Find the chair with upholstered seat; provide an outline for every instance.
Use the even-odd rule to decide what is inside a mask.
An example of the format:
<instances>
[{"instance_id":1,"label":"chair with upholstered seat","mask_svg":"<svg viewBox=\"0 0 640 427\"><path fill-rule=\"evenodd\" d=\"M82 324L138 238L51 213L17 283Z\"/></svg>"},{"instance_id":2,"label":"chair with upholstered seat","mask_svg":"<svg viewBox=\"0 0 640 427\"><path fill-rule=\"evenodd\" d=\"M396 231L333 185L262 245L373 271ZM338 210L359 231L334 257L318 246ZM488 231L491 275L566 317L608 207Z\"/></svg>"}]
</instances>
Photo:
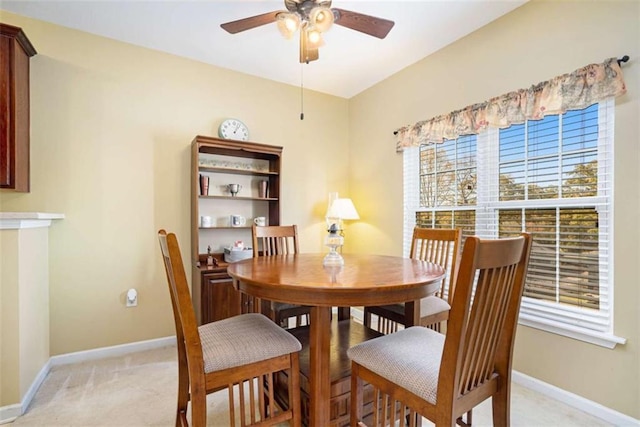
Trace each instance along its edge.
<instances>
[{"instance_id":1,"label":"chair with upholstered seat","mask_svg":"<svg viewBox=\"0 0 640 427\"><path fill-rule=\"evenodd\" d=\"M295 254L299 253L298 233L296 225L281 226L259 226L253 225L252 229L253 249L254 258L261 255L265 256ZM291 317L295 319L295 323L294 327L302 326L302 319L305 319L308 325L310 311L310 307L286 303L271 301L265 301L263 308L275 323L284 327L288 327L288 321Z\"/></svg>"},{"instance_id":2,"label":"chair with upholstered seat","mask_svg":"<svg viewBox=\"0 0 640 427\"><path fill-rule=\"evenodd\" d=\"M438 229L414 227L410 253L410 258L423 260L439 264L447 270L448 277L443 278L440 289L436 295L423 298L420 302L420 325L441 331L440 325L448 319L451 301L454 290L457 261L462 233L462 229ZM394 304L390 305L364 307L364 325L372 327L372 314L377 316L377 330L382 333L390 333L398 330L398 325L407 326L408 320L405 316L405 304ZM445 292L448 283L448 293L445 300Z\"/></svg>"},{"instance_id":3,"label":"chair with upholstered seat","mask_svg":"<svg viewBox=\"0 0 640 427\"><path fill-rule=\"evenodd\" d=\"M363 400L363 382L371 384L375 398L372 425L395 425L396 421L408 419L410 426L418 425L422 415L439 426L454 426L462 415L487 398L492 397L493 425L506 426L510 424L510 392L513 345L531 246L531 236L524 232L520 237L490 240L468 237L463 248L446 336L428 328L416 326L362 343L349 349L348 355L352 362L351 407L351 425L356 426L361 420Z\"/></svg>"},{"instance_id":4,"label":"chair with upholstered seat","mask_svg":"<svg viewBox=\"0 0 640 427\"><path fill-rule=\"evenodd\" d=\"M191 401L191 425L202 427L206 426L207 410L206 394L227 388L229 392L230 425L235 425L235 419L239 417L241 425L273 426L288 421L290 425L301 426L299 363L300 342L286 331L276 325L264 315L255 313L243 314L203 325L198 328L178 243L175 234L159 230L158 235L170 293L176 330L178 357L178 394L175 426L188 426L188 406ZM290 404L288 409L278 407L274 398L274 372L287 371L289 380L288 391ZM235 408L234 389L238 389L239 411Z\"/></svg>"}]
</instances>

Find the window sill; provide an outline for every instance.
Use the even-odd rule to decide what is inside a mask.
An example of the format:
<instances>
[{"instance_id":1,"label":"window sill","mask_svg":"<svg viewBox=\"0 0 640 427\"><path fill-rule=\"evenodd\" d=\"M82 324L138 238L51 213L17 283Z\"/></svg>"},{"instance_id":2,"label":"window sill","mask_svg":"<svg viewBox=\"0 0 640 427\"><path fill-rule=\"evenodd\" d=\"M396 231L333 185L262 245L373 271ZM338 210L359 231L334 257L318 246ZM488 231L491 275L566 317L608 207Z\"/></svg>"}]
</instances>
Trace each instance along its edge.
<instances>
[{"instance_id":1,"label":"window sill","mask_svg":"<svg viewBox=\"0 0 640 427\"><path fill-rule=\"evenodd\" d=\"M612 349L618 344L622 345L626 344L626 339L611 334L588 330L549 320L546 320L527 314L521 312L519 318L519 324L563 336Z\"/></svg>"}]
</instances>

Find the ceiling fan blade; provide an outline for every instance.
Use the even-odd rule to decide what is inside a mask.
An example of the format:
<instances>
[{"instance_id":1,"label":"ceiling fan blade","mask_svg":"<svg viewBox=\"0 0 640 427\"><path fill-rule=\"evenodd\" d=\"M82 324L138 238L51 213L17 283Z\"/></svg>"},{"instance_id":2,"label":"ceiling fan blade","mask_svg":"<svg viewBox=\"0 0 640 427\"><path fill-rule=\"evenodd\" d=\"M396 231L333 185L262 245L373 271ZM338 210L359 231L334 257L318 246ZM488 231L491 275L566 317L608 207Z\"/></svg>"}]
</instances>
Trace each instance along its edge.
<instances>
[{"instance_id":1,"label":"ceiling fan blade","mask_svg":"<svg viewBox=\"0 0 640 427\"><path fill-rule=\"evenodd\" d=\"M305 31L300 31L300 63L307 63L318 59L319 55L318 48L310 47L307 39Z\"/></svg>"},{"instance_id":2,"label":"ceiling fan blade","mask_svg":"<svg viewBox=\"0 0 640 427\"><path fill-rule=\"evenodd\" d=\"M274 11L267 13L246 18L221 24L220 26L229 33L234 34L247 30L271 23L276 21L276 15L282 11Z\"/></svg>"},{"instance_id":3,"label":"ceiling fan blade","mask_svg":"<svg viewBox=\"0 0 640 427\"><path fill-rule=\"evenodd\" d=\"M378 38L383 39L385 38L394 25L393 21L388 20L346 10L337 8L331 9L338 12L338 16L334 23Z\"/></svg>"}]
</instances>

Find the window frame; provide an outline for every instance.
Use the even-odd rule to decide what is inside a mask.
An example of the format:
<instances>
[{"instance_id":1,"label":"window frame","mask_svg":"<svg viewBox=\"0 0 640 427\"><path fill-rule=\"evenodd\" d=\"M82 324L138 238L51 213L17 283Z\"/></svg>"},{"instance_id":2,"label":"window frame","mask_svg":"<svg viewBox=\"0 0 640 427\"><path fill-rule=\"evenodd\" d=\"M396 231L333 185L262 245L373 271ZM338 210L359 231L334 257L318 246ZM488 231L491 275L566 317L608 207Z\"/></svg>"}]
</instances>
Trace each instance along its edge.
<instances>
[{"instance_id":1,"label":"window frame","mask_svg":"<svg viewBox=\"0 0 640 427\"><path fill-rule=\"evenodd\" d=\"M497 192L500 174L498 168L499 130L491 127L477 135L476 146L477 153L476 216L476 233L483 238L498 238L498 211L505 209L558 208L575 206L594 207L599 210L604 206L606 210L606 230L602 230L598 240L608 246L602 252L606 252L605 262L609 269L605 279L600 279L601 291L607 294L606 309L585 309L529 297L523 297L519 320L520 324L609 348L614 348L616 344L624 344L626 340L613 334L614 281L613 276L613 158L614 102L612 98L598 103L598 115L599 131L597 147L598 171L598 195L591 197L568 199L541 199L506 201L500 201ZM426 208L420 207L420 147L410 147L403 151L403 177L404 211L403 246L404 256L408 256L413 228L416 224L416 212L435 212L439 210L467 210L471 206L453 206ZM590 325L596 324L602 330L594 330ZM603 170L607 179L602 179ZM609 236L603 239L602 232Z\"/></svg>"}]
</instances>

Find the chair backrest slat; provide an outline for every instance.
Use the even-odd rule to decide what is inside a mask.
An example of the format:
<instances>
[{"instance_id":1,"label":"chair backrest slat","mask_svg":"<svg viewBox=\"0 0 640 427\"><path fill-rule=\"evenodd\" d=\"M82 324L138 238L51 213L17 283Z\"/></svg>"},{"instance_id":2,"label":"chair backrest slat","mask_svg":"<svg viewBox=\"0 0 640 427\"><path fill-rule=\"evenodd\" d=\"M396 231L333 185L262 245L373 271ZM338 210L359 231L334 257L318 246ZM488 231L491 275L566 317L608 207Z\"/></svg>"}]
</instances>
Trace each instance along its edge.
<instances>
[{"instance_id":1,"label":"chair backrest slat","mask_svg":"<svg viewBox=\"0 0 640 427\"><path fill-rule=\"evenodd\" d=\"M439 229L415 227L414 229L410 254L411 258L432 262L440 265L447 271L449 271L449 263L451 259L451 265L449 277L442 280L441 287L437 295L443 297L447 283L449 287L449 293L447 299L450 305L453 296L455 284L455 279L458 261L458 255L462 234L462 229Z\"/></svg>"},{"instance_id":2,"label":"chair backrest slat","mask_svg":"<svg viewBox=\"0 0 640 427\"><path fill-rule=\"evenodd\" d=\"M262 249L262 254L266 256L278 255L295 254L299 253L299 247L297 229L297 225L281 226L258 226L254 225L252 228L253 248L253 257L260 256L260 246Z\"/></svg>"}]
</instances>

